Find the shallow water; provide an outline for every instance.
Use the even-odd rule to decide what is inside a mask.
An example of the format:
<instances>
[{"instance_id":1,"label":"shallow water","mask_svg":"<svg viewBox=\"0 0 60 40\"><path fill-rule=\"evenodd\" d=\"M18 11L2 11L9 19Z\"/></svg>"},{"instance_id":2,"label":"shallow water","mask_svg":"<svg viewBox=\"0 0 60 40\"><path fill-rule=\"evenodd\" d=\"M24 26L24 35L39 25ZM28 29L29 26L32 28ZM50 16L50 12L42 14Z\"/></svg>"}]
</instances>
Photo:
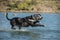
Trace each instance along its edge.
<instances>
[{"instance_id":1,"label":"shallow water","mask_svg":"<svg viewBox=\"0 0 60 40\"><path fill-rule=\"evenodd\" d=\"M41 21L42 22L40 23L45 25L45 27L30 27L24 28L24 27L21 29L25 29L29 31L4 31L6 30L10 30L10 26L11 26L9 22L6 18L4 14L4 12L0 12L0 30L4 30L2 31L0 31L0 40L60 40L60 14L59 13L57 14L43 14L45 13L41 14L43 18ZM23 17L31 15L34 15L31 13L24 13L26 14L22 13L24 14L20 13L21 14L17 13L18 14L10 12L9 13L8 17L10 18L10 19L14 17ZM16 16L13 15L16 14Z\"/></svg>"}]
</instances>

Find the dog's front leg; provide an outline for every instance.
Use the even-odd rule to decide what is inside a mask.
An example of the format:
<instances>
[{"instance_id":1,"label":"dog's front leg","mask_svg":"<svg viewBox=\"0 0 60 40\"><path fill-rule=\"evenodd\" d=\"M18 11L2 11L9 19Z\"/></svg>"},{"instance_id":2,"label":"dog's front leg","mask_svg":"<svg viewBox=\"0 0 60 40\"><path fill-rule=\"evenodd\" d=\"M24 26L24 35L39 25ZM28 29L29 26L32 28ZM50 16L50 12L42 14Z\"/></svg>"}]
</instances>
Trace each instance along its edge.
<instances>
[{"instance_id":1,"label":"dog's front leg","mask_svg":"<svg viewBox=\"0 0 60 40\"><path fill-rule=\"evenodd\" d=\"M44 27L44 25L42 24L36 24L39 26Z\"/></svg>"},{"instance_id":2,"label":"dog's front leg","mask_svg":"<svg viewBox=\"0 0 60 40\"><path fill-rule=\"evenodd\" d=\"M31 26L37 26L44 27L44 25L42 24L35 24Z\"/></svg>"}]
</instances>

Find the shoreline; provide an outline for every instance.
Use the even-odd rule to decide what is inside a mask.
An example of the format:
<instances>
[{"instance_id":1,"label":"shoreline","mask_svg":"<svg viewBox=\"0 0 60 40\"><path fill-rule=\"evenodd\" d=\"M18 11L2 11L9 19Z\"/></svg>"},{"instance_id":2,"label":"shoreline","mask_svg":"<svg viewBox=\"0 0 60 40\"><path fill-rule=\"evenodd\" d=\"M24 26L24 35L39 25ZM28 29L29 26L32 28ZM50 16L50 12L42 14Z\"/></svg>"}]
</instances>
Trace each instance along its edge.
<instances>
[{"instance_id":1,"label":"shoreline","mask_svg":"<svg viewBox=\"0 0 60 40\"><path fill-rule=\"evenodd\" d=\"M51 11L53 12L47 11L13 11L15 10L11 11L13 10L9 11L7 11L3 10L5 11L0 11L1 12L16 12L27 13L60 13L60 11Z\"/></svg>"}]
</instances>

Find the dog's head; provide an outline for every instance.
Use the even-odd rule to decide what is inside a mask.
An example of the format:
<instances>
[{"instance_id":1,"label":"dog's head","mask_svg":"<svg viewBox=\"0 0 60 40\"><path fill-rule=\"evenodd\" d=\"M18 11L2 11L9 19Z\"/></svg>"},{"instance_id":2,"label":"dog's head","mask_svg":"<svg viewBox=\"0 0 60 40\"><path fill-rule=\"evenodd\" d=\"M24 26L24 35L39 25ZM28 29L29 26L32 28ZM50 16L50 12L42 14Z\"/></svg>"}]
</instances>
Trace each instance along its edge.
<instances>
[{"instance_id":1,"label":"dog's head","mask_svg":"<svg viewBox=\"0 0 60 40\"><path fill-rule=\"evenodd\" d=\"M35 14L31 16L33 17L33 19L37 21L41 20L43 17L39 14Z\"/></svg>"}]
</instances>

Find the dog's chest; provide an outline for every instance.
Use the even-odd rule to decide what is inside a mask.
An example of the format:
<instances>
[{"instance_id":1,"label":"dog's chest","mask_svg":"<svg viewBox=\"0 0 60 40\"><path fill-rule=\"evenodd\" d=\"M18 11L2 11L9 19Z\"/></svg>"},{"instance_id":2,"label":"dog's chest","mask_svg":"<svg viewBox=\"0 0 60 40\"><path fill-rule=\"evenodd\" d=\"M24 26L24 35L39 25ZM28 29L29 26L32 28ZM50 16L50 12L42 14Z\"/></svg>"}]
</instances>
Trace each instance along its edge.
<instances>
[{"instance_id":1,"label":"dog's chest","mask_svg":"<svg viewBox=\"0 0 60 40\"><path fill-rule=\"evenodd\" d=\"M34 22L37 20L29 19L28 18L29 21Z\"/></svg>"}]
</instances>

